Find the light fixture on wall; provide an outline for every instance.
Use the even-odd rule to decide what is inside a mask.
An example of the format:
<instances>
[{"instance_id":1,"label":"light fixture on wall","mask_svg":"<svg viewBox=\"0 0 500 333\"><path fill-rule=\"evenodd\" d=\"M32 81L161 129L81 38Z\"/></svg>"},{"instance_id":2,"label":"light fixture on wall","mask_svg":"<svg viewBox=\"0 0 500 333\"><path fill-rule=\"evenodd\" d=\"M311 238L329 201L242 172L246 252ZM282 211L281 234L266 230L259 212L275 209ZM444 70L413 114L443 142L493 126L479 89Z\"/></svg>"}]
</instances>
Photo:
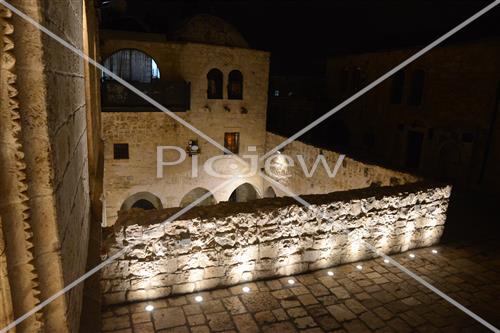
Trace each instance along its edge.
<instances>
[{"instance_id":1,"label":"light fixture on wall","mask_svg":"<svg viewBox=\"0 0 500 333\"><path fill-rule=\"evenodd\" d=\"M188 143L186 150L186 151L189 155L190 156L196 155L200 153L200 148L197 140L189 140Z\"/></svg>"}]
</instances>

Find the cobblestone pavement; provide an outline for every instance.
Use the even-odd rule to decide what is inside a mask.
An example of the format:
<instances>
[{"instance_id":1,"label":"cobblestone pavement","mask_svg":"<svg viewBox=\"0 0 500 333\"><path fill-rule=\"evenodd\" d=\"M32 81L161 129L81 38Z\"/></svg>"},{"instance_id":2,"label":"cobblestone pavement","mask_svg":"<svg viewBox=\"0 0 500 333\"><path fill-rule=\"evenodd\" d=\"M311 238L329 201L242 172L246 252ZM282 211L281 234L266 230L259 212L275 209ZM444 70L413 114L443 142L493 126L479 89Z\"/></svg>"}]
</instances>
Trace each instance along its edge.
<instances>
[{"instance_id":1,"label":"cobblestone pavement","mask_svg":"<svg viewBox=\"0 0 500 333\"><path fill-rule=\"evenodd\" d=\"M119 333L178 332L204 333L209 332L269 332L276 333L299 332L315 333L326 332L490 332L486 328L399 270L379 258L296 276L240 285L228 288L162 299L147 303L137 303L105 309L103 313L103 331ZM448 245L416 250L393 256L399 262L495 326L500 328L500 246L496 244L471 246ZM145 307L149 304L154 306L153 312L146 312ZM203 302L196 302L195 296L203 296ZM242 291L245 286L250 288L248 294ZM294 280L295 284L289 284L288 279ZM356 265L363 265L359 270ZM412 259L410 253L416 255ZM329 271L335 273L331 277Z\"/></svg>"}]
</instances>

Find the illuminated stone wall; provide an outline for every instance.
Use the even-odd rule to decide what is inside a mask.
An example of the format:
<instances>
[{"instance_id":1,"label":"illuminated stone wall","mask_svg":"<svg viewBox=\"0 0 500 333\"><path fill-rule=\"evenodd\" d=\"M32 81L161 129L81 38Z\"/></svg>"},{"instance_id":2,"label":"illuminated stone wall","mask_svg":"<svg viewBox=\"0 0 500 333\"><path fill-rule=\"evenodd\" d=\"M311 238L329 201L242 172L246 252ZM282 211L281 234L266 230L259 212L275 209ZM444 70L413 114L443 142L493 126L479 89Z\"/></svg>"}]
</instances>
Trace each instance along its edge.
<instances>
[{"instance_id":1,"label":"illuminated stone wall","mask_svg":"<svg viewBox=\"0 0 500 333\"><path fill-rule=\"evenodd\" d=\"M112 255L124 244L130 245L131 249L126 255L104 268L102 281L105 303L109 304L142 300L238 284L246 279L255 280L300 273L373 257L373 253L365 246L361 239L387 253L394 253L418 247L429 246L438 242L443 231L451 187L418 183L394 187L373 188L303 197L315 207L327 213L328 219L317 218L308 213L291 198L264 199L248 203L224 204L208 207L197 207L187 214L184 220L172 222L164 227L158 225L176 210L172 209L161 211L136 211L118 221L127 227L121 228L117 225L108 242L107 253Z\"/></svg>"}]
</instances>

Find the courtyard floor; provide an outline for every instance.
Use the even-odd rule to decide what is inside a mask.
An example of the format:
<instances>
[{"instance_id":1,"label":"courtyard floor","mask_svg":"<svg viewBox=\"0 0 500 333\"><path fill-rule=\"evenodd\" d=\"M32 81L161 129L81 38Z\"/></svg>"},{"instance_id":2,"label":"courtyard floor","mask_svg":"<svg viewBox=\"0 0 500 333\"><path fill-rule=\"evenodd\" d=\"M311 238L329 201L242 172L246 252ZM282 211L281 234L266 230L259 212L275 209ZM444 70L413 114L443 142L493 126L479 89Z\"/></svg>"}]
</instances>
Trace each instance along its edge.
<instances>
[{"instance_id":1,"label":"courtyard floor","mask_svg":"<svg viewBox=\"0 0 500 333\"><path fill-rule=\"evenodd\" d=\"M228 288L162 299L146 303L137 303L105 309L103 313L103 331L116 333L179 332L203 333L208 332L271 332L275 333L298 332L316 333L325 332L490 332L485 327L404 273L379 258L372 260L339 266L307 274L240 285ZM500 247L495 242L486 244L462 245L453 244L415 250L393 256L393 258L496 327L500 327ZM155 309L149 313L144 308L150 303ZM203 302L196 302L195 296L203 296ZM248 294L242 291L245 286L250 288ZM291 278L295 283L289 284ZM412 259L410 253L416 255Z\"/></svg>"}]
</instances>

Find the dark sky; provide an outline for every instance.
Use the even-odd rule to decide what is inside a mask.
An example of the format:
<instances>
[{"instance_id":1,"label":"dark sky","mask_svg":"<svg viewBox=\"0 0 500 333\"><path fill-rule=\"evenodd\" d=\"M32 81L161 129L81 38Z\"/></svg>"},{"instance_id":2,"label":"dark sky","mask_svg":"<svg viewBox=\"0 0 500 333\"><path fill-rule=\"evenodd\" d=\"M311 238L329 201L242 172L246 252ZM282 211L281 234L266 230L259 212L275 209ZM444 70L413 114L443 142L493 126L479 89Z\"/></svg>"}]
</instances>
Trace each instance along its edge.
<instances>
[{"instance_id":1,"label":"dark sky","mask_svg":"<svg viewBox=\"0 0 500 333\"><path fill-rule=\"evenodd\" d=\"M274 1L226 1L112 0L111 4L103 5L102 16L102 27L133 31L168 32L182 22L185 18L198 13L207 13L219 16L236 26L253 48L266 50L272 53L272 73L320 73L326 56L340 53L393 48L404 46L423 45L438 37L493 1L473 0L382 0ZM455 36L452 40L471 40L489 37L500 38L500 5Z\"/></svg>"}]
</instances>

